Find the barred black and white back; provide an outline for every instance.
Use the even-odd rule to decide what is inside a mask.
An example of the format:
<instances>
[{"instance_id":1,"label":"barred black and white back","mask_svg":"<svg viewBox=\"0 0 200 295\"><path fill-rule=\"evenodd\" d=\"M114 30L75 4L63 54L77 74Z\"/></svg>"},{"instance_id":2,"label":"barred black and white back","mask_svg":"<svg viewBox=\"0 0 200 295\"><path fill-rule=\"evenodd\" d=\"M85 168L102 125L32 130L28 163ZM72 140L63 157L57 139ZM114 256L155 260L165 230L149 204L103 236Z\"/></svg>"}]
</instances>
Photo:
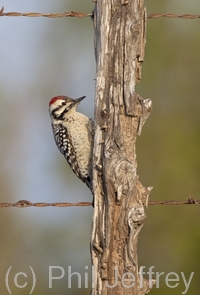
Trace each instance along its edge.
<instances>
[{"instance_id":1,"label":"barred black and white back","mask_svg":"<svg viewBox=\"0 0 200 295\"><path fill-rule=\"evenodd\" d=\"M92 121L87 117L84 114L76 112L76 108L78 104L84 97L75 100L66 96L58 96L53 98L52 98L49 104L49 110L52 122L52 128L55 141L59 150L64 156L72 169L78 178L80 178L92 191L92 158L93 136L93 132Z\"/></svg>"}]
</instances>

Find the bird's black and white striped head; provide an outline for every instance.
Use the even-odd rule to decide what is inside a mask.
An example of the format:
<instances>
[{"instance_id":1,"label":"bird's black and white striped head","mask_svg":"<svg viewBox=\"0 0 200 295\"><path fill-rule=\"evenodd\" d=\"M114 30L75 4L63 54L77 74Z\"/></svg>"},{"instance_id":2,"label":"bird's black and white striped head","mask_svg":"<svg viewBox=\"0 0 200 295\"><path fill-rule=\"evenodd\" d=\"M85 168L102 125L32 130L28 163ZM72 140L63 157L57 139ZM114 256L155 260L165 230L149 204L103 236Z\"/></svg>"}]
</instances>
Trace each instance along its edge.
<instances>
[{"instance_id":1,"label":"bird's black and white striped head","mask_svg":"<svg viewBox=\"0 0 200 295\"><path fill-rule=\"evenodd\" d=\"M57 120L63 120L65 115L69 112L74 111L76 111L76 108L79 103L86 97L84 96L77 99L73 99L67 96L56 96L51 99L49 103L49 112L52 119Z\"/></svg>"}]
</instances>

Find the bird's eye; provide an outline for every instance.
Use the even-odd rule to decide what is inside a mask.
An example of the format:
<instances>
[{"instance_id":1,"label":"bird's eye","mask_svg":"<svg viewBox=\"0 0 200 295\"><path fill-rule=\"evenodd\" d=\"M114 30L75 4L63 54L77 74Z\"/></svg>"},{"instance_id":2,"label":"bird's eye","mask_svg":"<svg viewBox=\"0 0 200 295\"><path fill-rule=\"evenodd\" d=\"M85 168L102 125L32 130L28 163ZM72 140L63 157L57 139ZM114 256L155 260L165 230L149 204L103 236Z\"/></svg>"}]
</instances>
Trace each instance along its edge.
<instances>
[{"instance_id":1,"label":"bird's eye","mask_svg":"<svg viewBox=\"0 0 200 295\"><path fill-rule=\"evenodd\" d=\"M62 102L63 107L65 104L66 106L66 102Z\"/></svg>"}]
</instances>

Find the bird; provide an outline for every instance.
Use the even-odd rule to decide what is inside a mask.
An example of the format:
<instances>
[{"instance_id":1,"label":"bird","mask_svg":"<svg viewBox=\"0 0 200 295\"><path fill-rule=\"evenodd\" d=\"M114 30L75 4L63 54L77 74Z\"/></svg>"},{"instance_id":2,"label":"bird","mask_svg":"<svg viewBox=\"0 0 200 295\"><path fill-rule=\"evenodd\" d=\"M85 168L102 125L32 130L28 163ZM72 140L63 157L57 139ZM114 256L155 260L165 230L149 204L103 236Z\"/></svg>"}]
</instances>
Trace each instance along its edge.
<instances>
[{"instance_id":1,"label":"bird","mask_svg":"<svg viewBox=\"0 0 200 295\"><path fill-rule=\"evenodd\" d=\"M84 96L76 99L66 96L55 96L50 100L49 105L49 112L51 120L52 125L52 129L55 142L59 150L64 156L71 168L78 178L82 180L88 187L92 192L92 159L93 141L94 137L93 130L94 125L93 120L81 113L76 111L78 104L86 97Z\"/></svg>"}]
</instances>

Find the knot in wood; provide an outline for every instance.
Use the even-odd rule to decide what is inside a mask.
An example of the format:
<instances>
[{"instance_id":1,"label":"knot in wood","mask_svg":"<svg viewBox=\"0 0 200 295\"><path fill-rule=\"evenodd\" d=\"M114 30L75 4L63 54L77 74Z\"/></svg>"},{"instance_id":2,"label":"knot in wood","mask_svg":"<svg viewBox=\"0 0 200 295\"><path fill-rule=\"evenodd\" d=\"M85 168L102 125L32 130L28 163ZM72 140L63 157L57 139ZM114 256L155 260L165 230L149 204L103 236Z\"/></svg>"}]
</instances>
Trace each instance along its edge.
<instances>
[{"instance_id":1,"label":"knot in wood","mask_svg":"<svg viewBox=\"0 0 200 295\"><path fill-rule=\"evenodd\" d=\"M114 169L113 178L113 182L115 189L115 190L117 193L117 201L120 201L122 196L122 194L126 194L131 191L133 191L134 186L136 178L136 163L135 165L132 161L125 159L121 159L116 165L116 161L114 164L113 162Z\"/></svg>"},{"instance_id":2,"label":"knot in wood","mask_svg":"<svg viewBox=\"0 0 200 295\"><path fill-rule=\"evenodd\" d=\"M133 207L132 207L128 214L128 223L130 228L132 229L143 223L145 218L146 218L146 215L144 211L144 207L141 205L137 205Z\"/></svg>"}]
</instances>

